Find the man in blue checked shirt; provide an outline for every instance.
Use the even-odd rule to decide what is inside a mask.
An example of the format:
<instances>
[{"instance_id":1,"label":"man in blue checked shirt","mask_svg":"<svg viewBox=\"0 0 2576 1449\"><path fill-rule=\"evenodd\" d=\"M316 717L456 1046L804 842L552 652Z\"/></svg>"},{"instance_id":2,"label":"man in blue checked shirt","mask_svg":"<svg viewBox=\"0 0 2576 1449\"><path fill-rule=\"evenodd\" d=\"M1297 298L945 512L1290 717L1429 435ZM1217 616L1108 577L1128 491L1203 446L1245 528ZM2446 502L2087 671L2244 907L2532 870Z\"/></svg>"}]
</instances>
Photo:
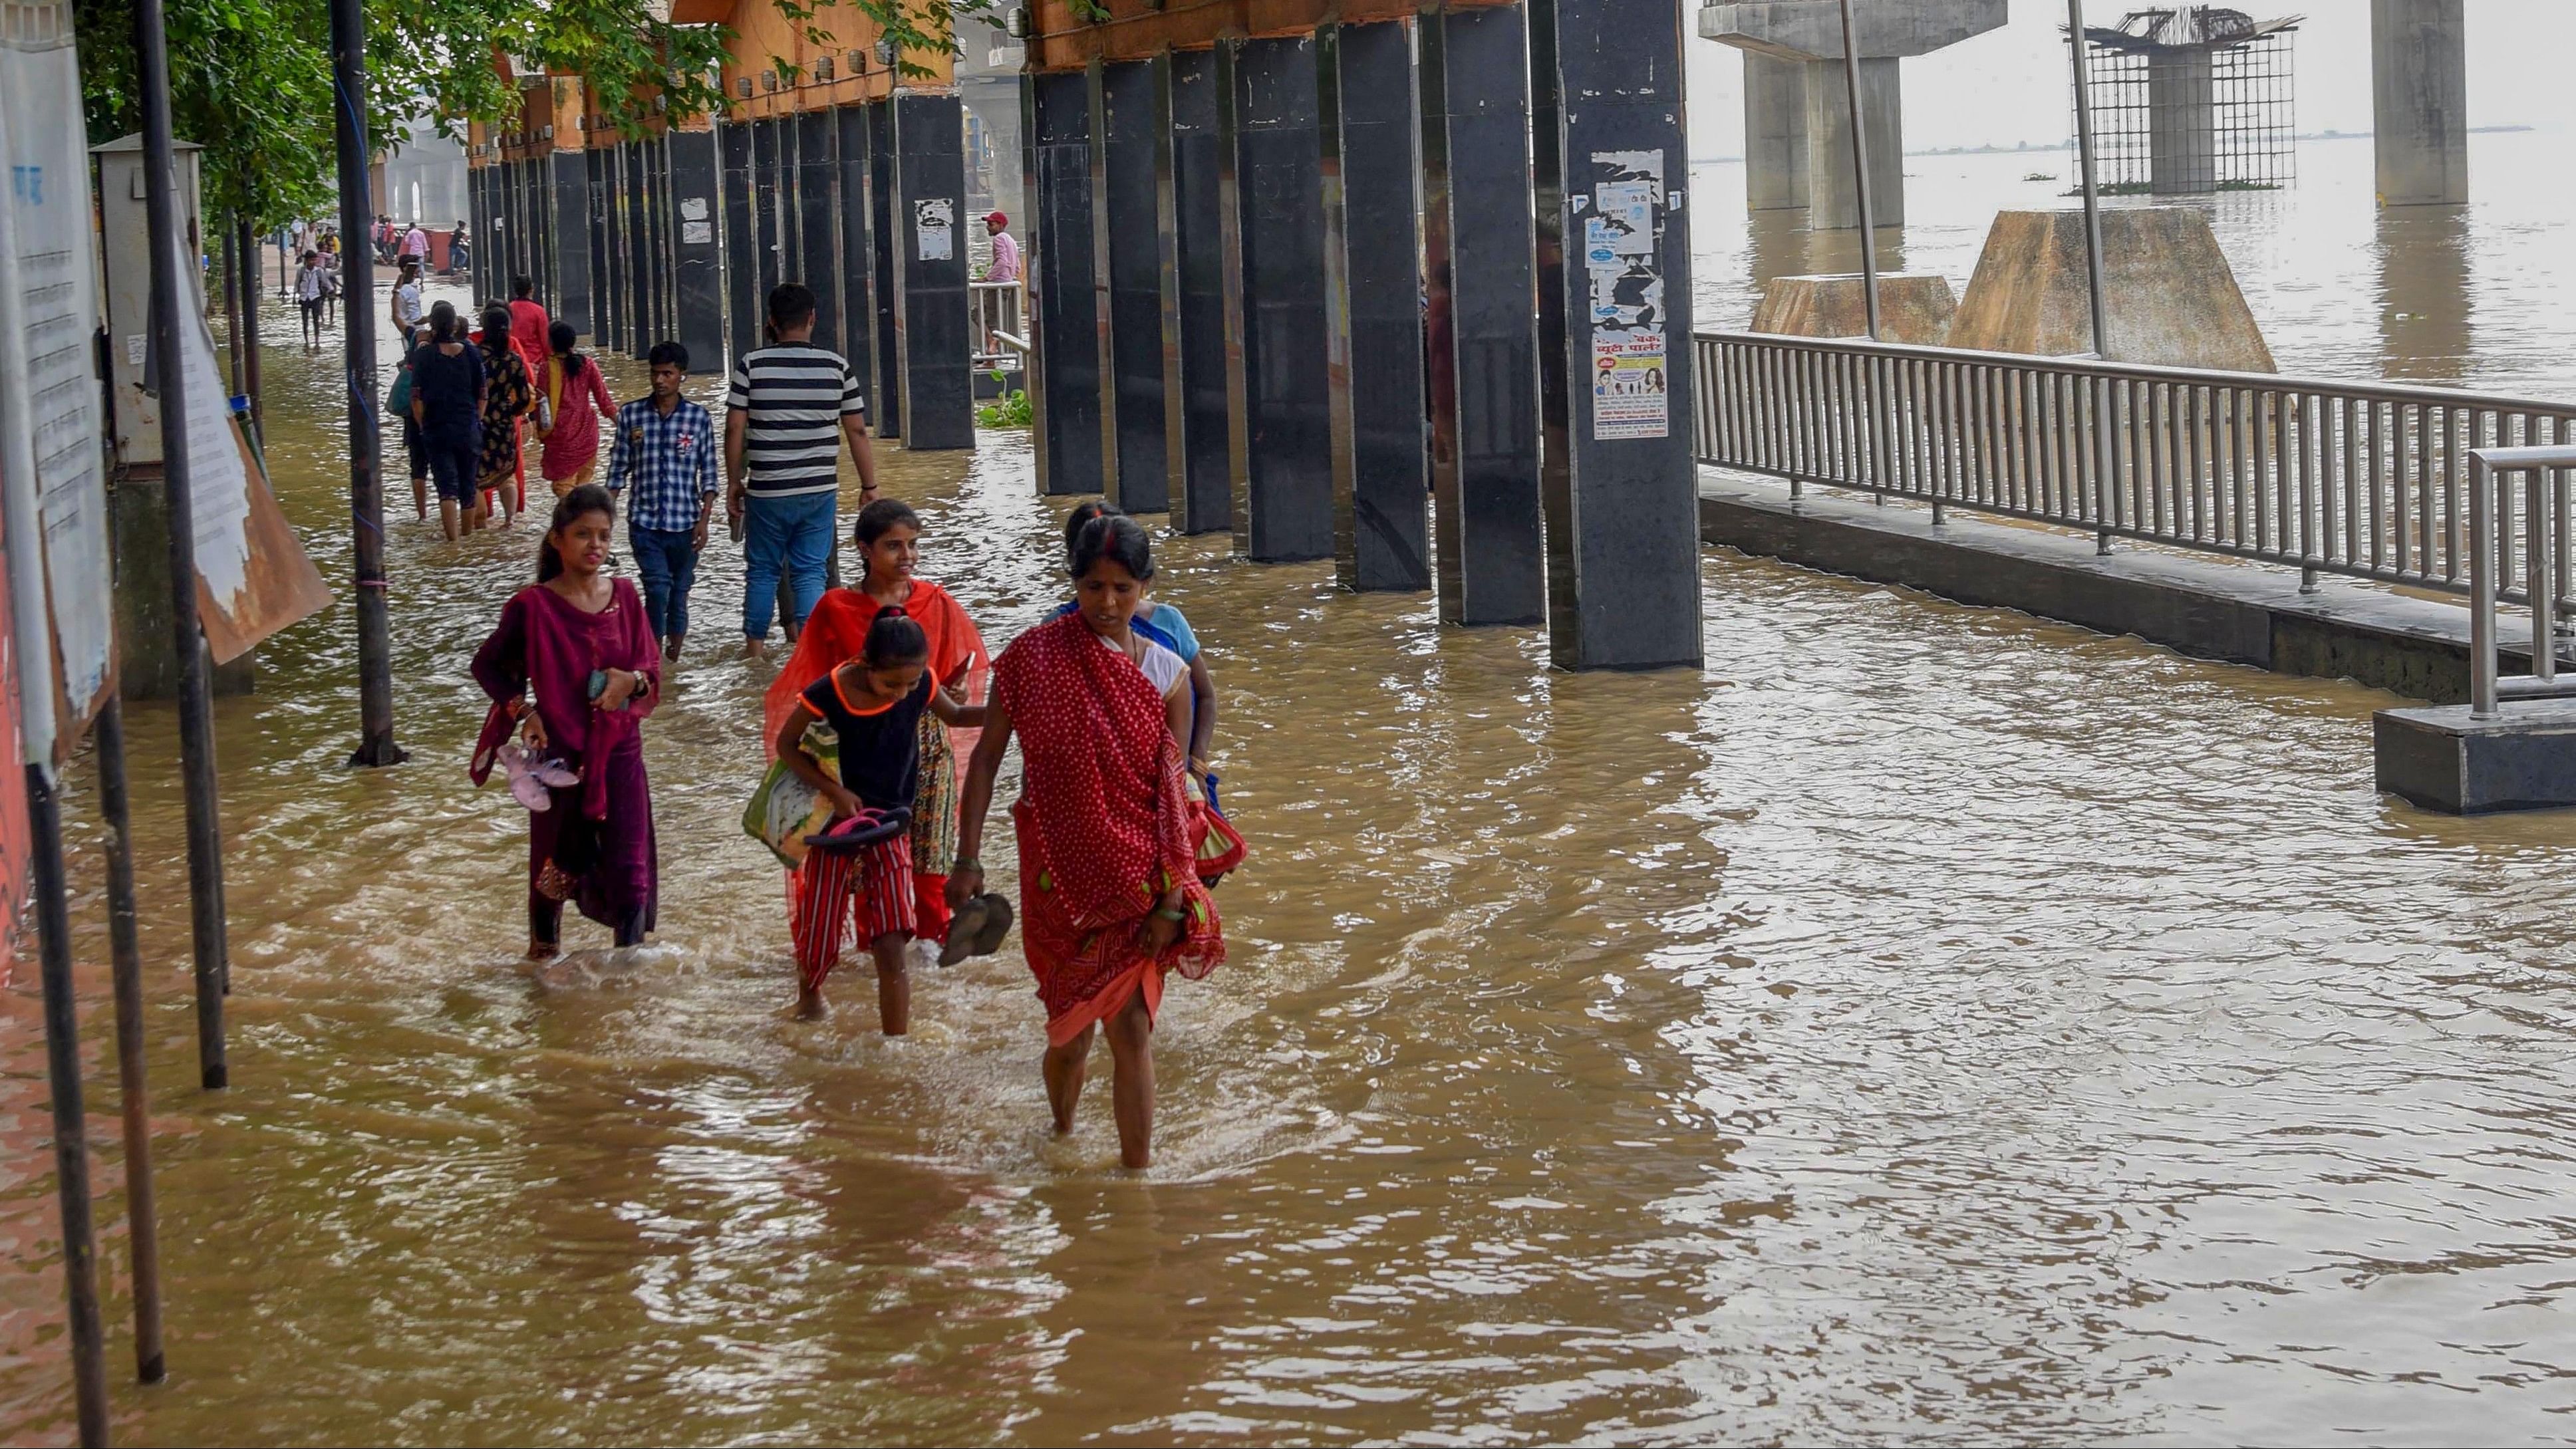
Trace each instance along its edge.
<instances>
[{"instance_id":1,"label":"man in blue checked shirt","mask_svg":"<svg viewBox=\"0 0 2576 1449\"><path fill-rule=\"evenodd\" d=\"M694 583L697 557L707 542L711 511L718 492L718 454L709 413L680 394L689 363L686 348L665 339L650 349L651 395L620 407L605 484L623 497L649 623L668 660L677 662L688 627L688 598Z\"/></svg>"}]
</instances>

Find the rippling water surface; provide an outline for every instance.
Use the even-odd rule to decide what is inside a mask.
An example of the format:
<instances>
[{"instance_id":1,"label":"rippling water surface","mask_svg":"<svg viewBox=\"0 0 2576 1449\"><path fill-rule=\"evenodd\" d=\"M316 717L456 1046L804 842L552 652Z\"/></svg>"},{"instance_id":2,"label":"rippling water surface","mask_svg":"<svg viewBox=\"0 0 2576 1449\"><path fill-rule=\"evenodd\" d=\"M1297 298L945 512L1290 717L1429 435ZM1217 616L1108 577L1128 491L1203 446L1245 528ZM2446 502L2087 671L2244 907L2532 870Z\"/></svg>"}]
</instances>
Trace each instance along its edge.
<instances>
[{"instance_id":1,"label":"rippling water surface","mask_svg":"<svg viewBox=\"0 0 2576 1449\"><path fill-rule=\"evenodd\" d=\"M341 607L267 649L259 696L220 705L235 983L230 1093L195 1092L171 714L136 712L172 1384L116 1393L126 1442L962 1441L2487 1440L2565 1439L2576 1403L2570 1081L2576 888L2564 817L2453 822L2385 803L2369 790L2368 691L2187 661L2151 647L1710 552L1705 674L1560 676L1531 633L1440 629L1426 599L1341 596L1326 567L1235 564L1216 541L1166 540L1166 587L1210 646L1223 696L1222 769L1254 860L1224 887L1232 962L1169 998L1157 1168L1118 1172L1104 1080L1071 1140L1050 1139L1036 1071L1042 1020L1016 949L921 981L911 1041L883 1042L854 980L827 1025L782 1021L791 981L777 874L734 824L757 769L758 666L699 652L646 732L664 852L663 953L620 981L548 992L521 973L522 813L461 771L481 710L465 664L535 549L528 528L450 545L398 506L389 525L400 729L413 764L352 775L354 639ZM1048 607L1060 506L1031 496L1024 439L989 433L973 456L889 455L887 479L929 522L925 562L1000 642ZM346 558L333 376L274 311L267 377L280 492L333 575ZM15 1443L67 1432L58 1343L0 1362L0 1420ZM4 1185L25 1322L52 1321L48 1179ZM720 642L739 596L739 553L719 543L700 582L701 644ZM111 1234L113 1363L126 1351L123 1240ZM85 960L104 957L96 899L81 902Z\"/></svg>"}]
</instances>

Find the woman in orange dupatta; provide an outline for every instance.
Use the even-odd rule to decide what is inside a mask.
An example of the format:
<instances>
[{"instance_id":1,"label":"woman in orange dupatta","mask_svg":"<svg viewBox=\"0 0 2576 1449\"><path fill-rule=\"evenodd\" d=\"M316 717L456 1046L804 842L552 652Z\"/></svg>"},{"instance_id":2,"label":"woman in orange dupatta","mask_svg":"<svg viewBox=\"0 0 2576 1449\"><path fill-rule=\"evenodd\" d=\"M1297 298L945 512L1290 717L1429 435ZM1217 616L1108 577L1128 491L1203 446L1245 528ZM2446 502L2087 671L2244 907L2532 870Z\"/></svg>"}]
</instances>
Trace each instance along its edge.
<instances>
[{"instance_id":1,"label":"woman in orange dupatta","mask_svg":"<svg viewBox=\"0 0 2576 1449\"><path fill-rule=\"evenodd\" d=\"M1129 626L1154 571L1146 534L1131 518L1107 516L1086 525L1070 557L1079 607L1019 636L995 663L993 696L967 773L951 903L982 891L984 873L976 857L1003 755L1016 732L1025 766L1024 792L1011 811L1018 848L1023 946L1049 1020L1043 1072L1057 1132L1070 1132L1096 1027L1105 1020L1113 1057L1113 1099L1124 1165L1150 1165L1154 1087L1150 1037L1166 971L1202 978L1225 959L1221 922L1196 869L1178 728L1190 705L1179 658Z\"/></svg>"},{"instance_id":2,"label":"woman in orange dupatta","mask_svg":"<svg viewBox=\"0 0 2576 1449\"><path fill-rule=\"evenodd\" d=\"M858 586L827 589L806 622L789 661L765 692L763 738L774 759L776 738L807 688L863 652L868 630L882 607L897 606L921 626L929 642L929 676L959 704L981 703L990 665L981 636L957 601L937 584L915 577L921 528L916 512L899 500L881 499L864 506L857 515L853 536L866 570ZM917 939L936 942L946 937L952 913L945 890L957 853L958 784L957 749L973 749L976 731L961 731L953 748L949 729L925 711L921 727L920 787L911 815ZM796 902L797 876L788 876L791 916Z\"/></svg>"}]
</instances>

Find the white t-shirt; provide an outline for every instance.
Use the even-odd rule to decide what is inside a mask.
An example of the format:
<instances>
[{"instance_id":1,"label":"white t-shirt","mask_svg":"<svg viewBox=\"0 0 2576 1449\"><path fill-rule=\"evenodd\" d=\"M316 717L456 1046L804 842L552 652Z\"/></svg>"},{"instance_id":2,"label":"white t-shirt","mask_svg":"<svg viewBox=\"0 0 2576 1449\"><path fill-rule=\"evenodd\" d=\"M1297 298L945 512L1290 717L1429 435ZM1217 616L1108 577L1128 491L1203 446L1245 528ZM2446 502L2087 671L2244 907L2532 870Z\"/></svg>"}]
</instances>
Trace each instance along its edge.
<instances>
[{"instance_id":1,"label":"white t-shirt","mask_svg":"<svg viewBox=\"0 0 2576 1449\"><path fill-rule=\"evenodd\" d=\"M422 318L420 283L414 282L398 286L395 290L396 313L406 328L416 327Z\"/></svg>"},{"instance_id":2,"label":"white t-shirt","mask_svg":"<svg viewBox=\"0 0 2576 1449\"><path fill-rule=\"evenodd\" d=\"M325 294L326 277L322 267L316 266L299 270L296 280L296 295L299 300L306 301L320 300Z\"/></svg>"},{"instance_id":3,"label":"white t-shirt","mask_svg":"<svg viewBox=\"0 0 2576 1449\"><path fill-rule=\"evenodd\" d=\"M1144 646L1144 656L1136 663L1162 698L1169 699L1188 675L1188 666L1177 653L1160 644L1136 635L1137 641ZM1125 656L1128 652L1123 646L1104 637L1096 635L1103 647Z\"/></svg>"}]
</instances>

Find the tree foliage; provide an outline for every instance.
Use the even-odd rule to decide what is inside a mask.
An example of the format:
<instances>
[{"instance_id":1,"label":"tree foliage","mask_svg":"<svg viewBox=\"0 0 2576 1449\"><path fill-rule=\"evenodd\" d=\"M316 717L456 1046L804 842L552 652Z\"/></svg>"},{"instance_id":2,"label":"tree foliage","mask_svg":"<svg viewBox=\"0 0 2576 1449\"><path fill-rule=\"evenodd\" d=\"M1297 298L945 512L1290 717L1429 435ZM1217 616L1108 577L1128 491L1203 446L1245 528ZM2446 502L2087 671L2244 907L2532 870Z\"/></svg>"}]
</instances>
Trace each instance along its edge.
<instances>
[{"instance_id":1,"label":"tree foliage","mask_svg":"<svg viewBox=\"0 0 2576 1449\"><path fill-rule=\"evenodd\" d=\"M503 53L536 70L582 76L606 119L632 134L648 125L657 103L677 116L719 111L725 103L717 72L734 32L721 25L676 25L634 0L367 0L367 134L379 149L401 139L404 122L426 115L459 140L469 120L506 128L518 115L519 93L495 68ZM208 214L244 213L259 229L329 209L336 188L329 0L163 0L175 131L206 147L201 159ZM139 129L132 0L81 0L78 17L88 136L94 145ZM997 0L758 0L775 6L813 45L832 46L834 10L864 16L908 52L954 47L952 11L987 11ZM796 68L774 56L771 64L792 77Z\"/></svg>"}]
</instances>

